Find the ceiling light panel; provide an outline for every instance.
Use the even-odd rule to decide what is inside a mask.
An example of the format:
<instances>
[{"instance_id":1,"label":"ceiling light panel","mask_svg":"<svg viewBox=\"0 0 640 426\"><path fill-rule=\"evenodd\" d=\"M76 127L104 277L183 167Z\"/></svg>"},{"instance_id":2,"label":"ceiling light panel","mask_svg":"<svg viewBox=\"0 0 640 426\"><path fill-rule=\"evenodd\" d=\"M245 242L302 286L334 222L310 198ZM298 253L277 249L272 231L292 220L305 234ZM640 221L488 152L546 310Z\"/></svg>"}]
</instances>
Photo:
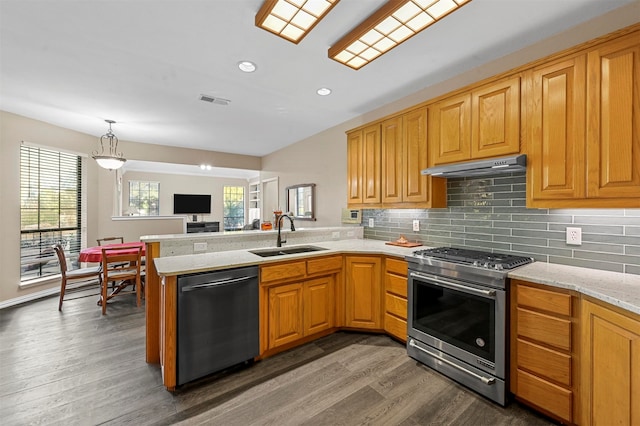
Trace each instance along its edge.
<instances>
[{"instance_id":1,"label":"ceiling light panel","mask_svg":"<svg viewBox=\"0 0 640 426\"><path fill-rule=\"evenodd\" d=\"M255 25L294 43L298 44L311 30L340 0L266 0L257 14L255 18Z\"/></svg>"},{"instance_id":2,"label":"ceiling light panel","mask_svg":"<svg viewBox=\"0 0 640 426\"><path fill-rule=\"evenodd\" d=\"M357 70L454 11L472 0L389 0L389 1L328 50L328 54L330 58Z\"/></svg>"}]
</instances>

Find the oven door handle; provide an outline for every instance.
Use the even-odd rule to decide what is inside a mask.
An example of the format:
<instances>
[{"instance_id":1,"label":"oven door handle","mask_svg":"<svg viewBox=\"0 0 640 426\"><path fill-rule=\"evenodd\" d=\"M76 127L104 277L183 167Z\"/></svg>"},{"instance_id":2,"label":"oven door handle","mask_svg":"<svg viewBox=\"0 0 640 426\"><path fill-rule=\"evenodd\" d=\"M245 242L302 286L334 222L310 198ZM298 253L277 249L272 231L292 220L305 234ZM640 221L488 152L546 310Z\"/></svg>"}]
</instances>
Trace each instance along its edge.
<instances>
[{"instance_id":1,"label":"oven door handle","mask_svg":"<svg viewBox=\"0 0 640 426\"><path fill-rule=\"evenodd\" d=\"M486 377L475 373L448 360L421 347L415 343L414 339L410 339L409 346L410 346L431 356L440 361L473 377L481 381L487 385L491 385L495 383L495 378L491 377Z\"/></svg>"},{"instance_id":2,"label":"oven door handle","mask_svg":"<svg viewBox=\"0 0 640 426\"><path fill-rule=\"evenodd\" d=\"M434 282L443 287L455 290L459 290L464 292L478 295L486 297L495 298L496 290L485 290L467 286L463 285L447 280L441 278L436 276L429 276L425 275L415 272L411 272L409 276L413 277Z\"/></svg>"}]
</instances>

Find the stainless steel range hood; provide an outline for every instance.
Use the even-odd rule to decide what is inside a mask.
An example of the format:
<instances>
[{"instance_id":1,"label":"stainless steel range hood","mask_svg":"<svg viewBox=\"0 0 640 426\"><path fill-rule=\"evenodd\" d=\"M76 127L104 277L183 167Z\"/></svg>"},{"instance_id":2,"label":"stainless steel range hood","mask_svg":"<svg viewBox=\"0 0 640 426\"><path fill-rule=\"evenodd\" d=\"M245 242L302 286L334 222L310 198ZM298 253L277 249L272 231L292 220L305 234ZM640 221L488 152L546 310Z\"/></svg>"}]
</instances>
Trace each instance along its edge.
<instances>
[{"instance_id":1,"label":"stainless steel range hood","mask_svg":"<svg viewBox=\"0 0 640 426\"><path fill-rule=\"evenodd\" d=\"M442 165L428 168L421 171L421 175L429 175L441 177L469 177L494 175L503 173L522 172L526 170L526 154L518 154L509 156L458 163Z\"/></svg>"}]
</instances>

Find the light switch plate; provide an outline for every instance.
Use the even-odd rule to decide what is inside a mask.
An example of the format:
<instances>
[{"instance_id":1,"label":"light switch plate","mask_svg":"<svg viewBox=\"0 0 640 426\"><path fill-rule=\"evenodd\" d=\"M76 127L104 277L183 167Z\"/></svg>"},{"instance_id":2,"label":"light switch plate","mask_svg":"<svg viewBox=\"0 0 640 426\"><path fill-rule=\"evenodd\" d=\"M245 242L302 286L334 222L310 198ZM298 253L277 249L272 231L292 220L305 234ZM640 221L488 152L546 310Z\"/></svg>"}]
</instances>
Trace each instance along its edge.
<instances>
[{"instance_id":1,"label":"light switch plate","mask_svg":"<svg viewBox=\"0 0 640 426\"><path fill-rule=\"evenodd\" d=\"M413 220L413 231L419 231L420 229L420 224L419 220L415 219L417 220Z\"/></svg>"},{"instance_id":2,"label":"light switch plate","mask_svg":"<svg viewBox=\"0 0 640 426\"><path fill-rule=\"evenodd\" d=\"M566 230L566 244L571 245L580 245L582 244L581 233L581 228L573 227L567 227Z\"/></svg>"},{"instance_id":3,"label":"light switch plate","mask_svg":"<svg viewBox=\"0 0 640 426\"><path fill-rule=\"evenodd\" d=\"M370 227L374 227L374 220L373 218L369 218L368 222L368 226Z\"/></svg>"}]
</instances>

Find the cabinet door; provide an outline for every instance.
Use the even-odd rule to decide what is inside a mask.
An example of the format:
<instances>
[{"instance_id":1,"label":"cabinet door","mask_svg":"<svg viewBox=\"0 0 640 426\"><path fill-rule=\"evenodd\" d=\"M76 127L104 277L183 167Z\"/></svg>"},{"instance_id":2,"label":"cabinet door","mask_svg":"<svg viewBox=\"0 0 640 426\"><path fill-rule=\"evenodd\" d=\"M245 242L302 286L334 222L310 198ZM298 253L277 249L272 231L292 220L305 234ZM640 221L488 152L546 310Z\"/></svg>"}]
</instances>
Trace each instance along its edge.
<instances>
[{"instance_id":1,"label":"cabinet door","mask_svg":"<svg viewBox=\"0 0 640 426\"><path fill-rule=\"evenodd\" d=\"M270 288L268 292L269 296L268 334L269 348L270 349L295 341L302 338L304 334L303 327L303 283L295 283L287 285L277 286Z\"/></svg>"},{"instance_id":2,"label":"cabinet door","mask_svg":"<svg viewBox=\"0 0 640 426\"><path fill-rule=\"evenodd\" d=\"M334 297L334 276L329 276L308 281L304 283L304 335L310 335L334 327L335 298Z\"/></svg>"},{"instance_id":3,"label":"cabinet door","mask_svg":"<svg viewBox=\"0 0 640 426\"><path fill-rule=\"evenodd\" d=\"M402 125L403 121L402 117L396 117L383 122L381 128L382 160L382 203L398 203L403 201L402 192L403 194L403 132Z\"/></svg>"},{"instance_id":4,"label":"cabinet door","mask_svg":"<svg viewBox=\"0 0 640 426\"><path fill-rule=\"evenodd\" d=\"M363 157L363 132L360 130L348 134L347 139L347 165L348 195L347 204L361 204L363 199L362 185L363 171L362 167Z\"/></svg>"},{"instance_id":5,"label":"cabinet door","mask_svg":"<svg viewBox=\"0 0 640 426\"><path fill-rule=\"evenodd\" d=\"M620 314L598 304L583 299L582 310L582 401L583 412L582 423L590 425L629 425L640 424L640 321Z\"/></svg>"},{"instance_id":6,"label":"cabinet door","mask_svg":"<svg viewBox=\"0 0 640 426\"><path fill-rule=\"evenodd\" d=\"M406 202L427 202L429 199L428 177L419 173L428 166L427 135L427 108L421 108L403 115L403 152L402 159L403 171L402 200Z\"/></svg>"},{"instance_id":7,"label":"cabinet door","mask_svg":"<svg viewBox=\"0 0 640 426\"><path fill-rule=\"evenodd\" d=\"M350 256L346 258L346 277L345 314L346 326L356 328L381 329L381 301L382 297L381 280L381 258L373 257Z\"/></svg>"},{"instance_id":8,"label":"cabinet door","mask_svg":"<svg viewBox=\"0 0 640 426\"><path fill-rule=\"evenodd\" d=\"M588 185L587 190L589 198L634 198L640 201L640 45L638 34L634 33L613 42L606 43L588 53L587 72L587 143Z\"/></svg>"},{"instance_id":9,"label":"cabinet door","mask_svg":"<svg viewBox=\"0 0 640 426\"><path fill-rule=\"evenodd\" d=\"M470 142L471 120L471 98L470 94L464 94L441 101L430 107L430 112L431 132L430 137L432 160L434 165L469 160L471 153Z\"/></svg>"},{"instance_id":10,"label":"cabinet door","mask_svg":"<svg viewBox=\"0 0 640 426\"><path fill-rule=\"evenodd\" d=\"M529 166L528 175L531 198L534 202L532 206L536 206L535 201L540 200L584 198L585 194L585 96L584 88L586 72L585 55L576 57L534 69L530 78L531 96L527 113L530 127L527 135L528 161Z\"/></svg>"},{"instance_id":11,"label":"cabinet door","mask_svg":"<svg viewBox=\"0 0 640 426\"><path fill-rule=\"evenodd\" d=\"M363 129L363 158L362 167L363 171L362 180L363 188L362 203L377 204L381 203L381 148L380 127L379 123Z\"/></svg>"},{"instance_id":12,"label":"cabinet door","mask_svg":"<svg viewBox=\"0 0 640 426\"><path fill-rule=\"evenodd\" d=\"M520 149L520 77L515 77L508 80L497 82L479 89L472 92L471 121L472 125L471 138L471 158L476 159L518 153Z\"/></svg>"}]
</instances>

